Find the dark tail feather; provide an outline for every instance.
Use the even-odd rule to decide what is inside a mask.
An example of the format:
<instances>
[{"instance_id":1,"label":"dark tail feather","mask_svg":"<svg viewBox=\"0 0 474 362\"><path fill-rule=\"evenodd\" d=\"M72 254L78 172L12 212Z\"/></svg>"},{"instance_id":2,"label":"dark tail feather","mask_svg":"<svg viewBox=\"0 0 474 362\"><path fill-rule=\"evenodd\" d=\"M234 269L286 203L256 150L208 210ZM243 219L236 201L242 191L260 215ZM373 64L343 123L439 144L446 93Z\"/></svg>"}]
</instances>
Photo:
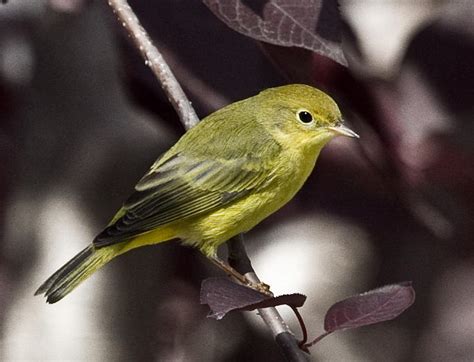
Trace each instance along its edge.
<instances>
[{"instance_id":1,"label":"dark tail feather","mask_svg":"<svg viewBox=\"0 0 474 362\"><path fill-rule=\"evenodd\" d=\"M72 259L57 271L42 284L35 293L35 295L41 294L45 294L48 303L55 303L64 297L80 284L85 279L115 256L112 249L107 248L95 249L93 245L90 245L79 253Z\"/></svg>"}]
</instances>

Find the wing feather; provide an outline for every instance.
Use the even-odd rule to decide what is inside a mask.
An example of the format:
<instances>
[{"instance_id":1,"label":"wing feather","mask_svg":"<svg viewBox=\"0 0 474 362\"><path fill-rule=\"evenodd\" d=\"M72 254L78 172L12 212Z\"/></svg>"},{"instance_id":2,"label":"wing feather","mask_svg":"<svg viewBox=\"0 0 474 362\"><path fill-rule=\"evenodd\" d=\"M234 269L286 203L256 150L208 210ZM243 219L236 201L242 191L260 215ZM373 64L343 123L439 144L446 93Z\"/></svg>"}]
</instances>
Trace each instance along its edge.
<instances>
[{"instance_id":1,"label":"wing feather","mask_svg":"<svg viewBox=\"0 0 474 362\"><path fill-rule=\"evenodd\" d=\"M136 192L128 199L124 205L119 218L98 235L94 242L95 247L101 247L121 242L165 224L206 213L237 200L265 183L271 174L271 170L256 161L245 158L213 160L189 157L183 154L179 154L171 157L152 168L150 172L144 176L136 186Z\"/></svg>"}]
</instances>

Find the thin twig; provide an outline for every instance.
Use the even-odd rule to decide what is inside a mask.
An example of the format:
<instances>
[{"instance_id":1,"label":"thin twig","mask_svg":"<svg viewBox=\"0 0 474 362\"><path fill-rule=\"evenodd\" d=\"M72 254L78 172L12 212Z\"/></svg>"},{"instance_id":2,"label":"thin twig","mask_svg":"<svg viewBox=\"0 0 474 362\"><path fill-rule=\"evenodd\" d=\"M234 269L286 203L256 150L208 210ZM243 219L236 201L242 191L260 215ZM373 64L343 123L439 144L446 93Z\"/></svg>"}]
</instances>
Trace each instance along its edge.
<instances>
[{"instance_id":1,"label":"thin twig","mask_svg":"<svg viewBox=\"0 0 474 362\"><path fill-rule=\"evenodd\" d=\"M302 346L297 340L294 334L290 329L275 307L258 309L258 313L267 325L277 343L288 361L293 361L304 362L309 360L309 355L301 347ZM250 260L245 249L243 235L239 234L228 241L229 257L228 257L230 265L245 276L248 280L256 284L261 283L251 264ZM306 329L302 327L305 343L307 336ZM302 318L296 310L296 312L298 319ZM301 326L302 321L299 321Z\"/></svg>"},{"instance_id":2,"label":"thin twig","mask_svg":"<svg viewBox=\"0 0 474 362\"><path fill-rule=\"evenodd\" d=\"M199 119L181 87L168 65L159 51L153 44L148 34L142 26L137 17L129 5L126 0L109 0L108 3L129 35L134 44L141 54L145 61L145 64L149 66L159 81L169 100L175 109L181 121L187 130L198 123Z\"/></svg>"},{"instance_id":3,"label":"thin twig","mask_svg":"<svg viewBox=\"0 0 474 362\"><path fill-rule=\"evenodd\" d=\"M245 274L246 278L253 283L258 284L262 283L254 271L245 249L243 242L243 235L239 234L228 241L229 253L229 263L238 271ZM292 333L287 325L274 306L269 308L258 309L258 313L262 317L275 338L279 333L287 332Z\"/></svg>"},{"instance_id":4,"label":"thin twig","mask_svg":"<svg viewBox=\"0 0 474 362\"><path fill-rule=\"evenodd\" d=\"M149 66L159 81L169 100L175 109L181 121L187 130L198 123L199 119L177 80L161 54L151 41L149 36L140 23L137 17L129 5L126 0L109 0L108 3L129 35L136 47L140 52L145 61L145 64ZM299 348L295 337L276 309L273 307L258 310L259 314L271 331L273 336L285 355L289 361L306 361L308 360L303 351ZM229 247L230 255L234 255L236 261L240 260L247 260L251 268L250 261L243 246L243 240L241 234L232 241ZM258 277L252 269L244 271L246 277L251 281L255 283L261 283ZM240 245L238 254L232 252L232 245L236 246Z\"/></svg>"}]
</instances>

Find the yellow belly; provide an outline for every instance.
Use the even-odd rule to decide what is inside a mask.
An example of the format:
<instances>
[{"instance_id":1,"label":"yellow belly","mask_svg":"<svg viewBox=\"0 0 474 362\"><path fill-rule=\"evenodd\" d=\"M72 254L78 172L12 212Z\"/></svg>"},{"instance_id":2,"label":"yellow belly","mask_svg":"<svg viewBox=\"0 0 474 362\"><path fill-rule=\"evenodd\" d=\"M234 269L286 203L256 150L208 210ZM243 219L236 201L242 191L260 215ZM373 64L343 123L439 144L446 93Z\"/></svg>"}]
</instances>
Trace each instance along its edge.
<instances>
[{"instance_id":1,"label":"yellow belly","mask_svg":"<svg viewBox=\"0 0 474 362\"><path fill-rule=\"evenodd\" d=\"M179 232L176 228L170 225L165 225L165 226L157 228L149 232L139 235L127 242L113 245L113 247L117 248L117 255L122 254L132 249L143 246L156 244L173 239L178 237Z\"/></svg>"},{"instance_id":2,"label":"yellow belly","mask_svg":"<svg viewBox=\"0 0 474 362\"><path fill-rule=\"evenodd\" d=\"M236 235L249 230L290 201L306 180L314 167L318 153L313 153L310 158L297 155L288 158L288 162L279 166L284 168L275 173L282 176L276 177L266 186L227 206L206 215L198 217L180 225L179 229L180 237L184 243L198 247L205 255L214 255L219 245Z\"/></svg>"}]
</instances>

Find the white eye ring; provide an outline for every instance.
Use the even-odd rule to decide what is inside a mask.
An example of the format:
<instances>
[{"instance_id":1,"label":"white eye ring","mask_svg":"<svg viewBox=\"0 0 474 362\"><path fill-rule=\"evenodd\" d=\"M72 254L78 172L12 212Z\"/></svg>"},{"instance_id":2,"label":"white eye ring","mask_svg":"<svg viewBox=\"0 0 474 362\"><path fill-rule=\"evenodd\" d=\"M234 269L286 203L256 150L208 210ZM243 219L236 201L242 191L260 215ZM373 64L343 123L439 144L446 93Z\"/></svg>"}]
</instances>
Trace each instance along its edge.
<instances>
[{"instance_id":1,"label":"white eye ring","mask_svg":"<svg viewBox=\"0 0 474 362\"><path fill-rule=\"evenodd\" d=\"M311 112L305 109L299 109L296 114L296 117L299 122L305 125L309 125L314 123L314 118L311 113Z\"/></svg>"}]
</instances>

